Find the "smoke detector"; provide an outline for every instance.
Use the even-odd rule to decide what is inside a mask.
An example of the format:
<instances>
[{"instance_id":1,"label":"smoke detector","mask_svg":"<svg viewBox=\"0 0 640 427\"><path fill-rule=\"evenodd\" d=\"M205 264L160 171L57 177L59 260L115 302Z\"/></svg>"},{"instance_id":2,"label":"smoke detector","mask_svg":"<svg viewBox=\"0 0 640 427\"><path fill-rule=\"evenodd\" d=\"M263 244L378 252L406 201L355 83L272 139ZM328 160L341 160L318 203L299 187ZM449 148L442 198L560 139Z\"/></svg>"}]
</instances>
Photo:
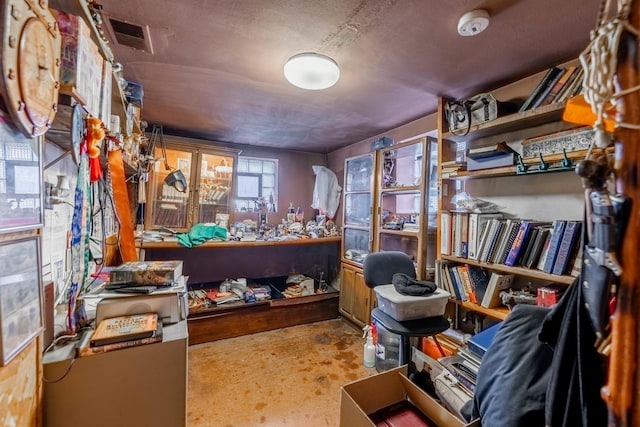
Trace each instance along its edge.
<instances>
[{"instance_id":1,"label":"smoke detector","mask_svg":"<svg viewBox=\"0 0 640 427\"><path fill-rule=\"evenodd\" d=\"M458 25L458 33L462 36L473 36L478 34L485 30L488 26L490 16L488 11L483 9L478 9L466 13L459 18Z\"/></svg>"}]
</instances>

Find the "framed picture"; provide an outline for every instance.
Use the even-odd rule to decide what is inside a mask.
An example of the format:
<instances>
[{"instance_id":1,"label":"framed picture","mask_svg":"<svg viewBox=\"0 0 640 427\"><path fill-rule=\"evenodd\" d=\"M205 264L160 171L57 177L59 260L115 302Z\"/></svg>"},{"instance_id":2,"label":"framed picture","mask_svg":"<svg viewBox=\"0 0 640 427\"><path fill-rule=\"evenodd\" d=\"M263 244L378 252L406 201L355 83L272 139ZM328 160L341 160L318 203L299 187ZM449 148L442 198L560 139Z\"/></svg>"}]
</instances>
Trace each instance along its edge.
<instances>
[{"instance_id":1,"label":"framed picture","mask_svg":"<svg viewBox=\"0 0 640 427\"><path fill-rule=\"evenodd\" d=\"M32 236L24 239L0 242L0 365L4 366L13 358L32 340L39 335L43 328L42 301L42 287L40 267L39 236Z\"/></svg>"},{"instance_id":2,"label":"framed picture","mask_svg":"<svg viewBox=\"0 0 640 427\"><path fill-rule=\"evenodd\" d=\"M0 162L0 233L17 231L42 227L44 218L42 188L43 184L42 171L42 138L26 138L22 134L10 129L7 124L0 121L0 150L3 158Z\"/></svg>"},{"instance_id":3,"label":"framed picture","mask_svg":"<svg viewBox=\"0 0 640 427\"><path fill-rule=\"evenodd\" d=\"M188 159L182 158L178 158L177 161L177 168L182 171L185 175L185 176L189 176L190 174L190 160Z\"/></svg>"}]
</instances>

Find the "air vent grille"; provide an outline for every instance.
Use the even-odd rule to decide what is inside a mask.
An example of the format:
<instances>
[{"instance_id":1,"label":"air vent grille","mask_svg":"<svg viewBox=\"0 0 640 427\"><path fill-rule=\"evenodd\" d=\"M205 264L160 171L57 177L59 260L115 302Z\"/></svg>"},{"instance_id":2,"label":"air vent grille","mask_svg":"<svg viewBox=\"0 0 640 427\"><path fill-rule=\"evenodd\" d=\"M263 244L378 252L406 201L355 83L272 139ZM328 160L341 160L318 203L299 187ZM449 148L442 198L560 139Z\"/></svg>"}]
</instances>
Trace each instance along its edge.
<instances>
[{"instance_id":1,"label":"air vent grille","mask_svg":"<svg viewBox=\"0 0 640 427\"><path fill-rule=\"evenodd\" d=\"M120 45L127 46L136 49L153 53L150 40L148 27L128 22L125 22L112 17L108 18L110 32L114 42Z\"/></svg>"}]
</instances>

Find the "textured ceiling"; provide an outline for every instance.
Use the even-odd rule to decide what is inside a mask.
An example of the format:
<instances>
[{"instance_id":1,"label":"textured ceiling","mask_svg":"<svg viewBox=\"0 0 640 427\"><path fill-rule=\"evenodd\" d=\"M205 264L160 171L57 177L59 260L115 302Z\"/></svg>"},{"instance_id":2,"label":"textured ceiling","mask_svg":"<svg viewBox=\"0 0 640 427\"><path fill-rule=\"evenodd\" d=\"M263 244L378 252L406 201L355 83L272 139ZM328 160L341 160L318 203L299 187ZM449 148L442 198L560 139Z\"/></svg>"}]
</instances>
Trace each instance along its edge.
<instances>
[{"instance_id":1,"label":"textured ceiling","mask_svg":"<svg viewBox=\"0 0 640 427\"><path fill-rule=\"evenodd\" d=\"M111 43L117 61L123 63L125 78L142 84L144 88L143 119L152 124L163 124L168 131L219 141L318 152L327 152L368 138L434 112L439 95L462 98L490 89L576 56L587 44L600 2L595 0L263 0L102 0L103 15L149 27L154 54ZM283 78L282 67L289 56L306 51L315 51L332 56L341 67L341 80L333 87L324 91L307 91L291 86ZM457 34L457 22L462 13L483 7L492 14L489 29L474 37L462 37Z\"/></svg>"}]
</instances>

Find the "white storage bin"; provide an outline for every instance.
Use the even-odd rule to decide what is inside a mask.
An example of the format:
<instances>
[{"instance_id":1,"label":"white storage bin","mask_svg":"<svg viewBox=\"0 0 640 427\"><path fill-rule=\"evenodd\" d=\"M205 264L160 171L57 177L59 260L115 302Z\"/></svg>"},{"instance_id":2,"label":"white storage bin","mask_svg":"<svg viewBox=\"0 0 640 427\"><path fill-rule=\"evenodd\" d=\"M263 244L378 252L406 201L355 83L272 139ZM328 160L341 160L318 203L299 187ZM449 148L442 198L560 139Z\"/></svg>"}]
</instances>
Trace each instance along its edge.
<instances>
[{"instance_id":1,"label":"white storage bin","mask_svg":"<svg viewBox=\"0 0 640 427\"><path fill-rule=\"evenodd\" d=\"M425 296L410 296L401 294L395 290L394 284L382 285L374 287L377 297L378 307L386 314L399 321L410 320L443 315L450 295L449 293L439 288L432 294Z\"/></svg>"}]
</instances>

